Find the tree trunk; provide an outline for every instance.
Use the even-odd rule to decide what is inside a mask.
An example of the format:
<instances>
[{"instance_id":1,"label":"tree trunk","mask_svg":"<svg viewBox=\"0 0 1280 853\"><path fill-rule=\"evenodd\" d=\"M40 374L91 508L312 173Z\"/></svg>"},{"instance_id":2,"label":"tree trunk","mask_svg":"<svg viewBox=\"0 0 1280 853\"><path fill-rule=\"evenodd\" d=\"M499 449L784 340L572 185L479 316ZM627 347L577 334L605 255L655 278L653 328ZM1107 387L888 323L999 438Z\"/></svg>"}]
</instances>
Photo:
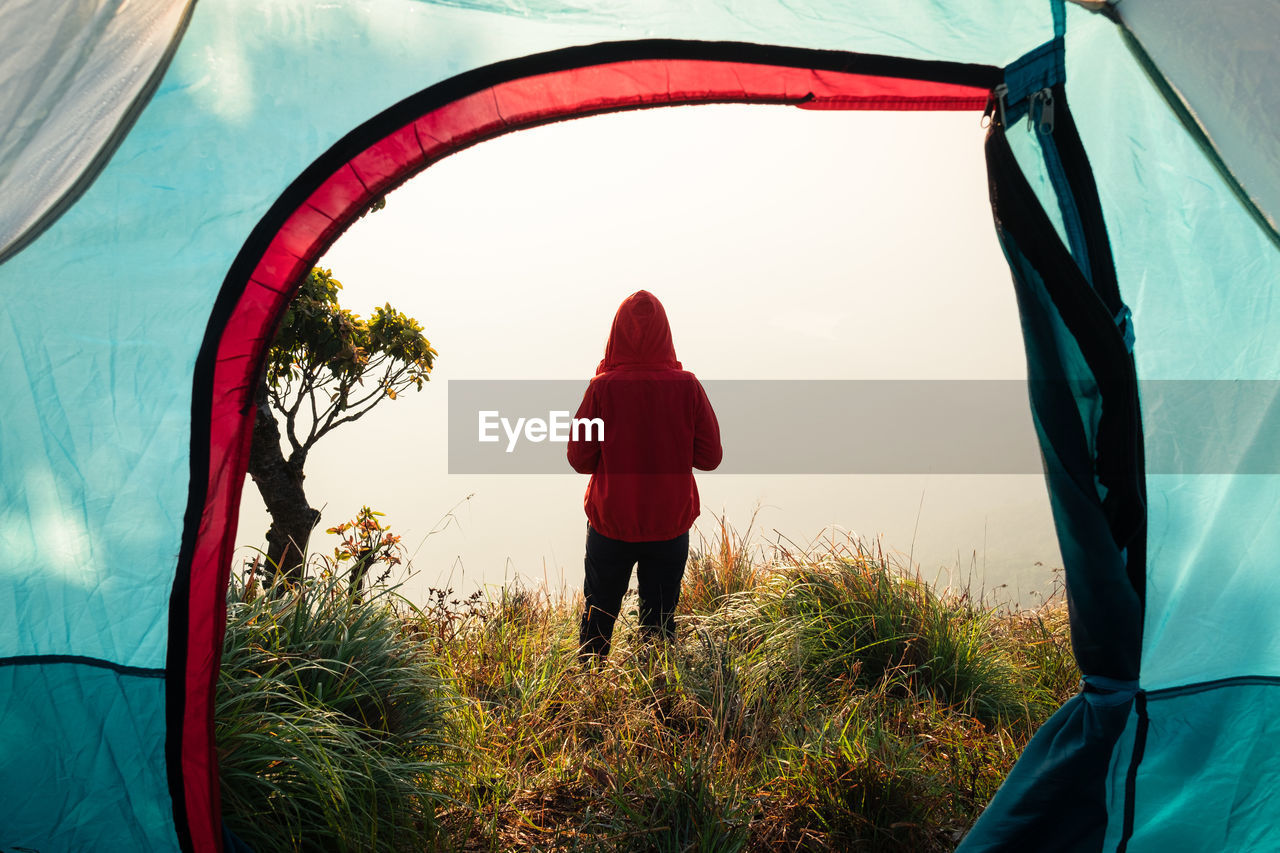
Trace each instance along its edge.
<instances>
[{"instance_id":1,"label":"tree trunk","mask_svg":"<svg viewBox=\"0 0 1280 853\"><path fill-rule=\"evenodd\" d=\"M311 531L319 521L320 513L309 505L303 487L303 463L306 457L286 459L281 449L279 427L267 401L264 387L258 396L248 471L257 487L272 521L267 534L269 568L295 584L304 577L306 548Z\"/></svg>"},{"instance_id":2,"label":"tree trunk","mask_svg":"<svg viewBox=\"0 0 1280 853\"><path fill-rule=\"evenodd\" d=\"M349 574L349 589L351 600L358 603L361 599L364 580L372 564L375 553L374 549L365 548L361 550L356 556Z\"/></svg>"}]
</instances>

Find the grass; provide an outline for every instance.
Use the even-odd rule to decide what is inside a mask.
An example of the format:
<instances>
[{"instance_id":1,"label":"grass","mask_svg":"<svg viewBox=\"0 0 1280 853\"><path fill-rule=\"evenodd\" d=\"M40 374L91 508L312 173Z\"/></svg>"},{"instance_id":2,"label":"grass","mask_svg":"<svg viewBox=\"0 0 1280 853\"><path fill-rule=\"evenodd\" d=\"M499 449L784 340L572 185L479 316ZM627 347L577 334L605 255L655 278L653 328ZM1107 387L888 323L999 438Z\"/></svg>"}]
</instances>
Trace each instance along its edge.
<instances>
[{"instance_id":1,"label":"grass","mask_svg":"<svg viewBox=\"0 0 1280 853\"><path fill-rule=\"evenodd\" d=\"M581 600L515 586L461 601L438 589L418 608L383 590L356 601L322 581L277 597L234 586L218 720L224 799L232 828L259 850L622 851L950 851L990 798L1036 727L1078 688L1063 604L1055 598L1032 611L1014 611L935 590L885 556L852 542L752 556L743 537L722 524L713 541L702 543L686 574L675 645L651 647L636 637L635 599L626 599L610 657L599 671L579 668L575 645Z\"/></svg>"},{"instance_id":2,"label":"grass","mask_svg":"<svg viewBox=\"0 0 1280 853\"><path fill-rule=\"evenodd\" d=\"M435 664L405 632L393 595L384 590L357 602L334 580L321 580L276 596L233 582L228 608L228 626L215 713L224 811L229 827L257 851L399 851L408 837L433 837L435 809L446 800L438 783L447 767L443 758L456 740L448 722L448 685Z\"/></svg>"}]
</instances>

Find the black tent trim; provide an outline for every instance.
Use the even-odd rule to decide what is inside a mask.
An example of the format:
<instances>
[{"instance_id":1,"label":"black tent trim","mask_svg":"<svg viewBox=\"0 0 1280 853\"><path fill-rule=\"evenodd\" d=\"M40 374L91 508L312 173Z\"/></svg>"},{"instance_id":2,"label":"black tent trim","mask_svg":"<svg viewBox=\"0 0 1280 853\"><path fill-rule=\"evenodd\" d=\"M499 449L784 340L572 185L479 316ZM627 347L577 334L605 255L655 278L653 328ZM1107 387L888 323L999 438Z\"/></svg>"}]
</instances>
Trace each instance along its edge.
<instances>
[{"instance_id":1,"label":"black tent trim","mask_svg":"<svg viewBox=\"0 0 1280 853\"><path fill-rule=\"evenodd\" d=\"M302 172L278 198L248 236L231 265L216 298L195 363L191 415L190 483L181 545L170 604L166 705L166 760L170 793L180 846L184 853L193 851L183 773L183 726L186 715L186 665L189 648L191 575L210 472L212 393L218 346L256 264L289 217L335 171L377 141L432 110L492 86L540 74L630 60L681 59L752 63L921 80L993 88L1003 79L1003 70L991 66L734 42L647 39L578 46L505 61L474 69L429 87L397 103L344 136ZM341 228L307 261L310 266L342 232ZM265 369L265 343L255 371ZM414 177L406 173L400 183Z\"/></svg>"}]
</instances>

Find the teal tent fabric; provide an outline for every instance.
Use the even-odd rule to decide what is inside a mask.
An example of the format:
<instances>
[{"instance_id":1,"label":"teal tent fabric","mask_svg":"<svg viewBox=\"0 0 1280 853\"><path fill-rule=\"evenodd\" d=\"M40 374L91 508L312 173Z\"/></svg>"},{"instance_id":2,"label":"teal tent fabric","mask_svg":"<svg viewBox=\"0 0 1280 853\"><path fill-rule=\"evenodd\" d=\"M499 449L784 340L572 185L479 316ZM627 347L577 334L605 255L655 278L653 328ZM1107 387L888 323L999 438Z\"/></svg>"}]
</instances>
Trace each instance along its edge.
<instances>
[{"instance_id":1,"label":"teal tent fabric","mask_svg":"<svg viewBox=\"0 0 1280 853\"><path fill-rule=\"evenodd\" d=\"M26 181L0 199L8 256L0 265L0 604L0 660L0 802L21 806L0 823L0 849L220 850L216 760L207 711L218 663L226 582L247 434L235 406L253 377L289 287L264 284L310 263L356 214L361 170L404 154L379 180L402 180L431 157L398 151L396 130L445 114L476 135L451 138L437 156L523 125L493 108L508 83L544 99L526 123L571 116L589 100L557 105L531 78L622 62L693 62L694 80L680 95L804 104L805 90L771 90L767 70L734 93L715 80L716 63L814 73L804 85L832 85L834 107L857 76L914 80L917 101L955 85L987 104L993 209L1022 313L1031 400L1066 567L1075 647L1087 684L1041 731L962 849L1017 850L1057 830L1061 850L1264 849L1280 844L1266 796L1279 771L1269 752L1278 670L1280 473L1267 449L1277 444L1280 314L1273 303L1280 270L1271 163L1240 140L1276 127L1275 86L1253 76L1252 43L1233 53L1234 26L1203 27L1209 45L1188 45L1140 0L1095 12L1057 0L1017 3L876 0L851 6L770 0L737 3L439 0L121 3L69 1L2 12L47 21L45 45L82 44L83 69L60 68L57 48L19 65L1 63L1 112L41 132L0 134L0 180ZM1273 46L1280 29L1272 3L1241 0L1241 16ZM611 88L591 109L635 107L672 95L637 85L630 95ZM1255 382L1233 417L1198 409L1244 379ZM75 150L56 182L10 164L39 163ZM1232 108L1196 119L1197 105L1236 82ZM1221 68L1197 78L1192 59L1210 50L1225 57ZM488 96L488 120L463 121ZM306 205L322 197L336 204L331 215ZM1163 382L1209 383L1180 392ZM86 85L96 73L119 87Z\"/></svg>"},{"instance_id":2,"label":"teal tent fabric","mask_svg":"<svg viewBox=\"0 0 1280 853\"><path fill-rule=\"evenodd\" d=\"M46 661L38 665L0 665L0 696L4 697L0 723L0 776L4 781L3 849L66 850L108 849L104 827L113 833L109 840L116 849L145 850L174 849L174 828L165 769L164 679L156 672L122 670L67 661Z\"/></svg>"}]
</instances>

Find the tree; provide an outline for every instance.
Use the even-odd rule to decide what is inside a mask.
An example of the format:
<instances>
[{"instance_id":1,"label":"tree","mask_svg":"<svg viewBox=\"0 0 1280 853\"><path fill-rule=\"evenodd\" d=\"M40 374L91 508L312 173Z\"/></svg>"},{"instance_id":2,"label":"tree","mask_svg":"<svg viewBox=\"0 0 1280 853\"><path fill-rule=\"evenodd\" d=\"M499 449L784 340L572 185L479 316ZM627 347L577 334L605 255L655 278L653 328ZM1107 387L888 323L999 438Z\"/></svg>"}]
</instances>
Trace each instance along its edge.
<instances>
[{"instance_id":1,"label":"tree","mask_svg":"<svg viewBox=\"0 0 1280 853\"><path fill-rule=\"evenodd\" d=\"M267 535L269 566L293 581L302 579L307 541L321 514L310 506L304 490L304 468L309 452L321 438L340 426L356 421L387 398L392 400L411 387L421 391L437 356L416 320L384 304L367 321L340 306L337 295L342 286L327 269L313 268L285 314L269 352L267 366L259 388L248 469L272 519ZM282 449L281 423L288 450Z\"/></svg>"}]
</instances>

